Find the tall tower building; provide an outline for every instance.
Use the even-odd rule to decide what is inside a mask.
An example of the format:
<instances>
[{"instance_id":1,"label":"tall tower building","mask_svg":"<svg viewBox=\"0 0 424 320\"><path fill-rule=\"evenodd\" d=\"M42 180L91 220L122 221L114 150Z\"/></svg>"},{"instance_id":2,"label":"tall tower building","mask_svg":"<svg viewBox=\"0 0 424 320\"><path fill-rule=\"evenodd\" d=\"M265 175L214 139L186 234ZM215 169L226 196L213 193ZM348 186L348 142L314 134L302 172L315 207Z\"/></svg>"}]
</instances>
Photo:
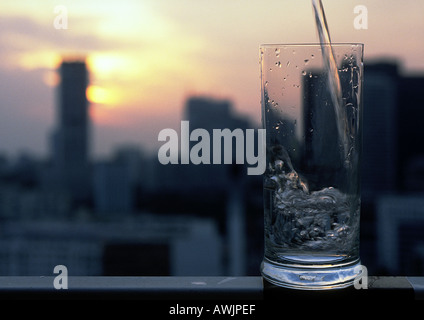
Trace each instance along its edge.
<instances>
[{"instance_id":1,"label":"tall tower building","mask_svg":"<svg viewBox=\"0 0 424 320\"><path fill-rule=\"evenodd\" d=\"M363 113L363 145L362 164L361 168L362 174L362 200L365 202L372 202L381 195L393 193L396 189L396 181L398 142L397 105L399 91L399 77L397 64L389 62L379 62L366 64L364 68Z\"/></svg>"},{"instance_id":2,"label":"tall tower building","mask_svg":"<svg viewBox=\"0 0 424 320\"><path fill-rule=\"evenodd\" d=\"M84 61L76 60L64 61L61 65L59 70L61 81L58 91L57 112L57 127L54 135L53 148L53 156L58 182L60 187L67 191L75 202L87 201L91 190L91 184L89 162L89 127L88 102L86 96L86 90L89 81L88 76L88 72Z\"/></svg>"}]
</instances>

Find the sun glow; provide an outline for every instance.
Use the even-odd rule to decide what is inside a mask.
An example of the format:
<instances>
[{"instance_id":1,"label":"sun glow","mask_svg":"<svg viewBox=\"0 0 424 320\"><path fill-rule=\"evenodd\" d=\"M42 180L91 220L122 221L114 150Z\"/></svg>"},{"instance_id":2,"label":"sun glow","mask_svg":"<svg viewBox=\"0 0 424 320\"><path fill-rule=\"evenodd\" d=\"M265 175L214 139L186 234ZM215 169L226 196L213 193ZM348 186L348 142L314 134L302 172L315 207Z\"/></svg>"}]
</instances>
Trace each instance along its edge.
<instances>
[{"instance_id":1,"label":"sun glow","mask_svg":"<svg viewBox=\"0 0 424 320\"><path fill-rule=\"evenodd\" d=\"M122 55L116 54L112 54L104 53L100 54L98 53L94 53L87 58L87 63L88 67L96 76L96 78L109 78L113 76L122 72L122 70L128 69L128 61Z\"/></svg>"},{"instance_id":2,"label":"sun glow","mask_svg":"<svg viewBox=\"0 0 424 320\"><path fill-rule=\"evenodd\" d=\"M105 105L112 107L116 105L118 103L119 99L119 94L116 90L112 89L108 89L95 85L91 85L87 88L86 92L86 96L87 98L91 103Z\"/></svg>"}]
</instances>

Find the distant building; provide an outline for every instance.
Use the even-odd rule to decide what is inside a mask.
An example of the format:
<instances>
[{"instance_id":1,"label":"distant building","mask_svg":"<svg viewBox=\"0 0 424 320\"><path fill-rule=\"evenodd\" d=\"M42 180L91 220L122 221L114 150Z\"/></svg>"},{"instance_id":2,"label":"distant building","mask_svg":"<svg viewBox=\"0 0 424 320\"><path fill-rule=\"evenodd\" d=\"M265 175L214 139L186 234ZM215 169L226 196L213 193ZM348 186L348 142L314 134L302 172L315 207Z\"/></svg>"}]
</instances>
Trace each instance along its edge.
<instances>
[{"instance_id":1,"label":"distant building","mask_svg":"<svg viewBox=\"0 0 424 320\"><path fill-rule=\"evenodd\" d=\"M58 186L68 192L76 203L86 202L90 196L91 186L89 160L89 118L88 109L89 105L86 96L86 91L89 81L87 68L84 61L64 61L61 65L59 69L61 80L58 90L57 113L57 124L56 129L53 135L52 147L52 151L55 179Z\"/></svg>"},{"instance_id":2,"label":"distant building","mask_svg":"<svg viewBox=\"0 0 424 320\"><path fill-rule=\"evenodd\" d=\"M382 62L380 63L370 63L365 65L364 74L363 103L363 145L362 164L361 168L362 172L362 195L363 201L371 202L377 197L381 195L395 192L397 188L398 139L399 122L397 118L397 105L399 93L398 85L399 81L398 69L396 64Z\"/></svg>"},{"instance_id":3,"label":"distant building","mask_svg":"<svg viewBox=\"0 0 424 320\"><path fill-rule=\"evenodd\" d=\"M334 165L334 160L339 158L340 151L338 143L328 143L332 141L336 142L338 135L336 117L333 104L328 90L327 79L327 74L320 72L313 72L311 77L304 77L304 91L305 98L303 108L303 128L305 143L305 163L307 167L319 168L324 172L330 170Z\"/></svg>"},{"instance_id":4,"label":"distant building","mask_svg":"<svg viewBox=\"0 0 424 320\"><path fill-rule=\"evenodd\" d=\"M65 265L70 276L218 276L224 275L223 243L216 224L212 219L201 219L173 214L162 216L143 214L136 218L124 219L117 221L79 221L28 221L3 223L0 238L0 276L52 276L55 265Z\"/></svg>"},{"instance_id":5,"label":"distant building","mask_svg":"<svg viewBox=\"0 0 424 320\"><path fill-rule=\"evenodd\" d=\"M133 212L134 205L133 207L134 202L129 172L127 167L123 164L115 162L104 162L94 164L93 181L93 191L94 209L100 216L107 215L112 215L116 216Z\"/></svg>"},{"instance_id":6,"label":"distant building","mask_svg":"<svg viewBox=\"0 0 424 320\"><path fill-rule=\"evenodd\" d=\"M382 197L376 202L376 209L377 217L376 221L377 241L377 251L378 263L380 270L387 274L394 275L422 275L424 272L423 257L422 252L424 241L424 235L422 231L424 227L424 199L423 195L391 195Z\"/></svg>"},{"instance_id":7,"label":"distant building","mask_svg":"<svg viewBox=\"0 0 424 320\"><path fill-rule=\"evenodd\" d=\"M304 95L302 116L303 128L303 132L300 138L303 150L296 151L296 153L303 152L301 163L297 164L293 160L295 167L303 169L300 171L307 177L310 189L321 189L329 184L335 187L339 187L344 176L345 169L343 164L344 160L341 147L342 143L340 140L335 109L328 87L327 74L319 70L311 70L310 75L303 78ZM342 88L349 87L343 83L343 79L341 76ZM327 185L322 185L322 181L325 181ZM296 157L292 156L295 161Z\"/></svg>"},{"instance_id":8,"label":"distant building","mask_svg":"<svg viewBox=\"0 0 424 320\"><path fill-rule=\"evenodd\" d=\"M232 103L228 100L221 100L208 97L192 97L187 100L184 112L183 118L190 121L190 128L193 130L197 128L202 128L212 132L212 129L220 129L227 128L232 129L239 128L244 129L248 127L248 122L233 111Z\"/></svg>"},{"instance_id":9,"label":"distant building","mask_svg":"<svg viewBox=\"0 0 424 320\"><path fill-rule=\"evenodd\" d=\"M190 132L199 128L207 130L211 138L210 143L210 158L212 163L214 158L213 147L213 129L228 129L232 131L236 129L242 129L244 134L246 129L251 128L249 121L233 111L232 103L228 100L221 100L208 97L192 97L187 100L183 116L183 120L188 120L190 125ZM239 172L243 175L247 175L241 165L237 166L235 158L236 152L237 142L234 137L232 140L232 165L224 164L224 143L221 139L221 165L214 164L212 165L190 165L187 169L186 181L196 187L206 188L218 190L224 190L230 179ZM198 142L190 141L190 148ZM242 141L244 148L245 141Z\"/></svg>"},{"instance_id":10,"label":"distant building","mask_svg":"<svg viewBox=\"0 0 424 320\"><path fill-rule=\"evenodd\" d=\"M243 148L245 148L245 130L250 128L253 129L248 119L235 112L231 103L229 100L221 100L209 97L192 97L187 100L182 118L182 120L189 122L189 135L196 129L205 129L209 134L210 139L209 143L210 149L201 151L208 152L208 159L210 159L210 164L194 164L190 162L188 164L168 165L159 164L156 160L157 166L155 169L156 177L154 184L156 189L167 190L178 193L191 192L197 193L208 192L208 195L217 195L220 193L225 193L230 180L237 176L246 176L246 163L238 165L235 159L237 142L234 136L231 141L232 153L232 164L224 164L224 139L221 137L221 164L217 164L214 160L213 145L213 129L229 129L232 133L234 129L242 130L243 134ZM202 138L197 141L189 141L189 152L194 146L199 143ZM189 139L179 134L180 139ZM254 140L257 141L256 135Z\"/></svg>"},{"instance_id":11,"label":"distant building","mask_svg":"<svg viewBox=\"0 0 424 320\"><path fill-rule=\"evenodd\" d=\"M141 184L145 177L147 170L142 150L136 146L130 145L121 145L116 148L111 160L122 165L126 168L130 181L132 188L137 187Z\"/></svg>"},{"instance_id":12,"label":"distant building","mask_svg":"<svg viewBox=\"0 0 424 320\"><path fill-rule=\"evenodd\" d=\"M415 76L401 77L399 80L398 92L399 90L398 111L395 119L398 129L398 157L399 167L398 178L399 186L402 191L408 191L413 192L420 191L424 191L424 132L422 123L424 118L424 76Z\"/></svg>"}]
</instances>

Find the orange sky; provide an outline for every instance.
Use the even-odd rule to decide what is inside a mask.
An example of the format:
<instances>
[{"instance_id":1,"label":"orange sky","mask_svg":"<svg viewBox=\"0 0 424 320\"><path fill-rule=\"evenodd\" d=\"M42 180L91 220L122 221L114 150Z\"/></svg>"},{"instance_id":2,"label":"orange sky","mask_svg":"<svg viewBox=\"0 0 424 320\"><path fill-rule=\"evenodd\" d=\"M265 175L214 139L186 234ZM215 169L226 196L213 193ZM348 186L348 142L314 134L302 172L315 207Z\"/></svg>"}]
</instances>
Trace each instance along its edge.
<instances>
[{"instance_id":1,"label":"orange sky","mask_svg":"<svg viewBox=\"0 0 424 320\"><path fill-rule=\"evenodd\" d=\"M130 141L151 149L157 141L157 133L164 128L178 125L186 97L195 94L203 94L232 100L236 109L248 115L257 123L260 119L260 104L258 48L261 43L296 43L317 41L311 3L307 0L262 1L258 0L198 0L93 1L73 0L36 0L32 1L3 1L0 5L0 84L7 86L0 93L2 105L0 112L0 135L7 138L0 140L0 151L11 152L27 149L36 153L46 153L48 133L54 128L55 114L54 86L58 83L54 72L63 55L83 55L88 57L91 83L90 98L97 103L92 103L90 112L93 118L93 153L106 153L115 144ZM387 56L398 58L406 72L424 71L424 18L424 1L364 0L323 0L333 42L363 42L365 46L365 60L375 57ZM368 30L356 30L353 25L354 7L360 3L368 8ZM54 29L54 22L58 15L57 6L64 6L67 16L67 29ZM17 129L21 123L29 123L34 127L32 134ZM24 88L26 96L20 93Z\"/></svg>"}]
</instances>

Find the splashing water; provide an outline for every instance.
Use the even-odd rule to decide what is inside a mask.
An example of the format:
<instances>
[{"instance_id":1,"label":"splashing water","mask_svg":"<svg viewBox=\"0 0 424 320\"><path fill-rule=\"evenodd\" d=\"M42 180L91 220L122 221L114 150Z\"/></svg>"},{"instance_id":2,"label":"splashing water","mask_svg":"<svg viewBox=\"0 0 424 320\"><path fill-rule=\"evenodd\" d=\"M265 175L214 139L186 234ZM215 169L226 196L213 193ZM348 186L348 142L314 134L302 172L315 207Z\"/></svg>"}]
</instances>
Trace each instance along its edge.
<instances>
[{"instance_id":1,"label":"splashing water","mask_svg":"<svg viewBox=\"0 0 424 320\"><path fill-rule=\"evenodd\" d=\"M277 251L282 248L296 250L330 251L347 254L349 250L357 247L356 229L358 225L359 213L359 203L357 199L341 192L337 188L327 187L317 191L309 191L308 183L294 170L289 157L283 146L279 145L273 145L268 152L270 159L268 170L264 185L265 189L266 209L265 220L267 239L270 243L269 248L275 247Z\"/></svg>"}]
</instances>

